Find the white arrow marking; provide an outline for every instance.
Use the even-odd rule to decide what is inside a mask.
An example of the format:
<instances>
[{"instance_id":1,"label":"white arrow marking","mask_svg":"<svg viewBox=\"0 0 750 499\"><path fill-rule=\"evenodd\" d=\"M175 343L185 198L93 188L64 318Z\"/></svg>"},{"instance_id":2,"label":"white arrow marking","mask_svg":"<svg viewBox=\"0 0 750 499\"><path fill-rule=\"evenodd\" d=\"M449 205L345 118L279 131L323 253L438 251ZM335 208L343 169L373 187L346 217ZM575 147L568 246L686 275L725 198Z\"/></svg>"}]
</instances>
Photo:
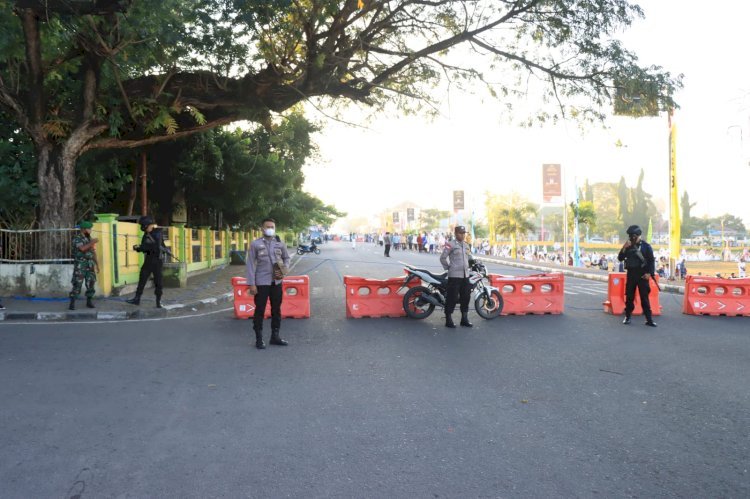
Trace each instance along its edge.
<instances>
[{"instance_id":1,"label":"white arrow marking","mask_svg":"<svg viewBox=\"0 0 750 499\"><path fill-rule=\"evenodd\" d=\"M720 306L719 310L720 310L726 307L726 305L721 302L717 301L717 302Z\"/></svg>"},{"instance_id":2,"label":"white arrow marking","mask_svg":"<svg viewBox=\"0 0 750 499\"><path fill-rule=\"evenodd\" d=\"M702 310L703 309L707 307L707 305L708 304L698 301L694 303L694 305L695 307Z\"/></svg>"}]
</instances>

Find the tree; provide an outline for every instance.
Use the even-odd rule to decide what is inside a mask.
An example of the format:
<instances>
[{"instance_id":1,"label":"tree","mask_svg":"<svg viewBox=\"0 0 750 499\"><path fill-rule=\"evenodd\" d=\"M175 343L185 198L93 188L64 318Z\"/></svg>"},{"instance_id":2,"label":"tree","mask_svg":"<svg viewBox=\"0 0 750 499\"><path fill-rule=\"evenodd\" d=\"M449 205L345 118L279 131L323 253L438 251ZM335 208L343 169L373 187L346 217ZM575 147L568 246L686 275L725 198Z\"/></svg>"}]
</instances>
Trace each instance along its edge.
<instances>
[{"instance_id":1,"label":"tree","mask_svg":"<svg viewBox=\"0 0 750 499\"><path fill-rule=\"evenodd\" d=\"M624 177L621 177L617 187L618 211L618 218L621 225L625 224L631 219L630 198L629 190L625 181Z\"/></svg>"},{"instance_id":2,"label":"tree","mask_svg":"<svg viewBox=\"0 0 750 499\"><path fill-rule=\"evenodd\" d=\"M152 145L241 120L263 123L270 130L272 113L281 113L313 96L356 101L380 110L391 103L413 111L430 102L430 92L441 80L460 87L467 81L486 81L474 63L480 56L499 74L513 74L519 78L490 86L492 94L502 97L524 94L530 77L540 84L533 87L551 107L544 107L535 118L540 122L570 117L585 120L602 119L620 82L640 82L665 110L675 107L671 97L682 80L657 66L643 66L615 37L644 13L626 0L604 0L571 4L568 0L464 0L427 2L420 0L343 0L235 2L216 0L99 0L88 2L57 0L0 0L0 105L29 136L35 147L40 198L39 218L43 227L70 226L74 221L76 160L88 151ZM477 54L457 62L451 50L460 45Z\"/></svg>"},{"instance_id":3,"label":"tree","mask_svg":"<svg viewBox=\"0 0 750 499\"><path fill-rule=\"evenodd\" d=\"M578 217L579 227L583 225L587 227L589 231L593 231L596 226L597 215L595 211L594 204L592 201L580 201L576 210L575 203L570 203L569 209L570 209L568 217L569 225L569 231L573 231L576 211L578 212Z\"/></svg>"},{"instance_id":4,"label":"tree","mask_svg":"<svg viewBox=\"0 0 750 499\"><path fill-rule=\"evenodd\" d=\"M536 228L531 218L536 216L538 210L532 205L527 203L500 209L494 218L495 222L495 229L498 234L510 236L511 240L512 252L511 257L516 259L517 251L517 241L520 236L533 232Z\"/></svg>"},{"instance_id":5,"label":"tree","mask_svg":"<svg viewBox=\"0 0 750 499\"><path fill-rule=\"evenodd\" d=\"M33 159L33 145L26 134L16 126L4 113L0 112L0 226L10 228L31 227L35 221L35 208L38 198L36 181L30 159Z\"/></svg>"},{"instance_id":6,"label":"tree","mask_svg":"<svg viewBox=\"0 0 750 499\"><path fill-rule=\"evenodd\" d=\"M436 209L425 209L420 211L419 222L420 231L430 231L440 228L440 221L450 217L450 212Z\"/></svg>"},{"instance_id":7,"label":"tree","mask_svg":"<svg viewBox=\"0 0 750 499\"><path fill-rule=\"evenodd\" d=\"M691 216L691 210L695 207L697 203L691 203L687 191L684 191L680 201L681 215L681 238L690 238L693 232L699 228L694 217Z\"/></svg>"}]
</instances>

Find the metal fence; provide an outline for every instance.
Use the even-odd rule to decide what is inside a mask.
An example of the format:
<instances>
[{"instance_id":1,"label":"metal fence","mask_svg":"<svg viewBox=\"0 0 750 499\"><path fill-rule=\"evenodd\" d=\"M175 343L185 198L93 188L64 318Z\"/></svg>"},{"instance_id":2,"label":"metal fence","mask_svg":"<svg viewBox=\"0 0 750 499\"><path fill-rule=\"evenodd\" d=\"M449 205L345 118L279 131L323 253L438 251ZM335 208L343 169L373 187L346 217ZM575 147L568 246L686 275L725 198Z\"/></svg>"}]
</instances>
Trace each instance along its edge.
<instances>
[{"instance_id":1,"label":"metal fence","mask_svg":"<svg viewBox=\"0 0 750 499\"><path fill-rule=\"evenodd\" d=\"M27 230L12 230L0 229L0 263L72 263L73 256L72 240L78 229L49 229Z\"/></svg>"}]
</instances>

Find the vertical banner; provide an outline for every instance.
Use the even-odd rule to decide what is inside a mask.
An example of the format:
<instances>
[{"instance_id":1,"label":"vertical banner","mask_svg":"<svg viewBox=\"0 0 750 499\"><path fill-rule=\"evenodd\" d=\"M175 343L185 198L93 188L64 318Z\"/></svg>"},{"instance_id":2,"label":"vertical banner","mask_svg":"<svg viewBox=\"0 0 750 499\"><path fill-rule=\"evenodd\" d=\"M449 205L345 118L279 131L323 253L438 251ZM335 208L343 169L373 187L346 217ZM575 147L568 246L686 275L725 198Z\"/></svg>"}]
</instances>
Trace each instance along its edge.
<instances>
[{"instance_id":1,"label":"vertical banner","mask_svg":"<svg viewBox=\"0 0 750 499\"><path fill-rule=\"evenodd\" d=\"M542 164L543 176L543 199L546 204L552 202L553 198L558 198L562 196L561 168L561 164Z\"/></svg>"},{"instance_id":2,"label":"vertical banner","mask_svg":"<svg viewBox=\"0 0 750 499\"><path fill-rule=\"evenodd\" d=\"M577 185L577 181L574 180L575 197L574 212L574 236L573 263L574 267L581 267L581 256L579 242L579 198ZM567 210L567 207L564 208Z\"/></svg>"},{"instance_id":3,"label":"vertical banner","mask_svg":"<svg viewBox=\"0 0 750 499\"><path fill-rule=\"evenodd\" d=\"M392 218L393 216L393 222L394 224L398 224L399 222L399 212L393 212Z\"/></svg>"},{"instance_id":4,"label":"vertical banner","mask_svg":"<svg viewBox=\"0 0 750 499\"><path fill-rule=\"evenodd\" d=\"M407 208L407 222L413 222L415 219L415 209L413 208Z\"/></svg>"},{"instance_id":5,"label":"vertical banner","mask_svg":"<svg viewBox=\"0 0 750 499\"><path fill-rule=\"evenodd\" d=\"M464 210L464 191L462 190L460 191L453 191L453 207L454 211Z\"/></svg>"},{"instance_id":6,"label":"vertical banner","mask_svg":"<svg viewBox=\"0 0 750 499\"><path fill-rule=\"evenodd\" d=\"M677 180L676 147L676 134L677 130L673 118L672 112L670 112L669 117L670 134L669 143L669 149L670 167L669 172L670 180L670 216L669 231L670 269L674 271L676 262L680 257L681 248L680 247L681 241L680 237L681 229L680 213Z\"/></svg>"}]
</instances>

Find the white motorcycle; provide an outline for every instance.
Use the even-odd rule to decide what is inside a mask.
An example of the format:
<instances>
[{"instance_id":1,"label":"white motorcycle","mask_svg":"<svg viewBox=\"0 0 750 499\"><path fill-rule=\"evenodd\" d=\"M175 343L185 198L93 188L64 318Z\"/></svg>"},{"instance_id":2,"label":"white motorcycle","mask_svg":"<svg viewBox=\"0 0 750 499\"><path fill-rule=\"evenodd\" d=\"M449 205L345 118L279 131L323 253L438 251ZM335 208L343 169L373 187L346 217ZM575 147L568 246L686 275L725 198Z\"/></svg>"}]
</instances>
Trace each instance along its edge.
<instances>
[{"instance_id":1,"label":"white motorcycle","mask_svg":"<svg viewBox=\"0 0 750 499\"><path fill-rule=\"evenodd\" d=\"M416 286L408 289L403 298L403 307L408 317L416 319L423 319L429 317L436 307L445 308L447 293L448 273L436 274L425 269L417 268L401 262L407 275L404 286L416 279L421 280L424 285ZM473 295L475 310L481 317L488 320L496 318L501 314L503 306L503 298L498 288L487 285L484 281L487 277L487 271L485 265L472 259L469 279Z\"/></svg>"}]
</instances>

